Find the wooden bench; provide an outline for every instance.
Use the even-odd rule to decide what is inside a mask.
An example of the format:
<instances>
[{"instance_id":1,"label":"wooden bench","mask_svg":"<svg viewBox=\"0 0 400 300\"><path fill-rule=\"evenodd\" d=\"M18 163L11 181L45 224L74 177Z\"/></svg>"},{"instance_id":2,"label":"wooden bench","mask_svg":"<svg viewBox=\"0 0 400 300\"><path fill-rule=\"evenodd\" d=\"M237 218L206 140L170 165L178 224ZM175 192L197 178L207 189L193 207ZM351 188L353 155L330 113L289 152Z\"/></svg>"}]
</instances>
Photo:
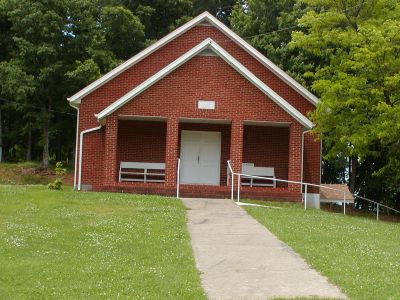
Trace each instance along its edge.
<instances>
[{"instance_id":1,"label":"wooden bench","mask_svg":"<svg viewBox=\"0 0 400 300\"><path fill-rule=\"evenodd\" d=\"M121 162L119 172L119 181L151 182L165 182L165 163L126 162Z\"/></svg>"},{"instance_id":2,"label":"wooden bench","mask_svg":"<svg viewBox=\"0 0 400 300\"><path fill-rule=\"evenodd\" d=\"M243 163L242 166L242 173L244 174L256 176L266 177L275 179L276 178L274 172L274 167L257 167L252 163ZM276 181L270 180L269 179L255 178L247 176L243 176L244 179L248 178L249 180L245 182L242 182L241 185L249 185L250 187L257 186L266 186L275 188L276 186Z\"/></svg>"}]
</instances>

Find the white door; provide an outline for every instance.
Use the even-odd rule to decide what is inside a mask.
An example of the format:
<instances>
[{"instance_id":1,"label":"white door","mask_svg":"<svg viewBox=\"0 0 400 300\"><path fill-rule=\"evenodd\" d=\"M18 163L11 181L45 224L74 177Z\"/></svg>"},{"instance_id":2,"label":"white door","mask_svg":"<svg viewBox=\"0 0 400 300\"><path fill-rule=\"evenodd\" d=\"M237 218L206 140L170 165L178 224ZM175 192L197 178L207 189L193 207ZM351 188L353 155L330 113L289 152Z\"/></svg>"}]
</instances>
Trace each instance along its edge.
<instances>
[{"instance_id":1,"label":"white door","mask_svg":"<svg viewBox=\"0 0 400 300\"><path fill-rule=\"evenodd\" d=\"M182 131L181 136L181 183L192 184L220 185L220 168L221 146L221 132L189 131Z\"/></svg>"}]
</instances>

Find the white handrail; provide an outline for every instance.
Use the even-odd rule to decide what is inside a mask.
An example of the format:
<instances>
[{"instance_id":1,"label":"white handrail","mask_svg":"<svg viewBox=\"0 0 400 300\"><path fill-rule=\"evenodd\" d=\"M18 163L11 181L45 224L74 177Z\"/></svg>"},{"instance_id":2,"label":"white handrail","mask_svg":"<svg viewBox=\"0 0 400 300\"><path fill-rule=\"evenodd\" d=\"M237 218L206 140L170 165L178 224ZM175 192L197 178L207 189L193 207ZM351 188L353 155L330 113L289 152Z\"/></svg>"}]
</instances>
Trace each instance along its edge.
<instances>
[{"instance_id":1,"label":"white handrail","mask_svg":"<svg viewBox=\"0 0 400 300\"><path fill-rule=\"evenodd\" d=\"M177 160L177 184L176 197L179 198L180 181L180 163L181 161L179 157Z\"/></svg>"},{"instance_id":2,"label":"white handrail","mask_svg":"<svg viewBox=\"0 0 400 300\"><path fill-rule=\"evenodd\" d=\"M349 202L346 198L346 193L342 190L317 184L307 183L289 180L279 179L275 178L267 177L252 175L241 173L234 173L231 167L230 161L228 161L228 166L232 176L231 199L233 200L234 189L233 185L233 181L234 175L238 175L238 191L237 189L238 205L240 202L240 177L246 177L256 179L262 179L280 182L291 183L298 184L305 187L304 204L305 211L307 208L307 190L308 186L318 187L320 188L327 189L339 192L339 193L343 193L343 200L337 202L342 202L344 216L346 213L346 206L347 202ZM379 207L381 206L400 214L400 211L385 205L381 204L378 202L354 194L351 196L373 203L377 205L377 220L379 220Z\"/></svg>"},{"instance_id":3,"label":"white handrail","mask_svg":"<svg viewBox=\"0 0 400 300\"><path fill-rule=\"evenodd\" d=\"M238 183L237 198L237 203L240 203L240 192L241 180L241 176L239 173L237 183Z\"/></svg>"},{"instance_id":4,"label":"white handrail","mask_svg":"<svg viewBox=\"0 0 400 300\"><path fill-rule=\"evenodd\" d=\"M231 200L234 201L234 175L230 162L230 160L227 161L228 169L228 175L230 171L231 177L230 175L231 181Z\"/></svg>"},{"instance_id":5,"label":"white handrail","mask_svg":"<svg viewBox=\"0 0 400 300\"><path fill-rule=\"evenodd\" d=\"M400 211L385 205L370 199L360 196L354 194L353 196L362 200L370 202L376 204L377 208L377 220L379 220L379 210L380 206L384 207L397 213L400 213Z\"/></svg>"}]
</instances>

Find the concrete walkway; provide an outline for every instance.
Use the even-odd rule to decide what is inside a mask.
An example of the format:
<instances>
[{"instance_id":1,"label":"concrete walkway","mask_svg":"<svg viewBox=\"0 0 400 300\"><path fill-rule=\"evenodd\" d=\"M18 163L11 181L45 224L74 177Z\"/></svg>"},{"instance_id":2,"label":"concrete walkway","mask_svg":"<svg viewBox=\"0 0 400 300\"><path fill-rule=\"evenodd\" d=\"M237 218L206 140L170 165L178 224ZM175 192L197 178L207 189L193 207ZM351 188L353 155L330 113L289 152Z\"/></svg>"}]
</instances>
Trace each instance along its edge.
<instances>
[{"instance_id":1,"label":"concrete walkway","mask_svg":"<svg viewBox=\"0 0 400 300\"><path fill-rule=\"evenodd\" d=\"M277 297L300 297L315 296L331 298L347 298L337 287L328 282L326 278L308 266L304 260L286 245L277 239L273 234L251 217L242 209L229 200L203 199L181 199L188 209L188 225L197 267L201 274L202 285L210 299L267 299Z\"/></svg>"}]
</instances>

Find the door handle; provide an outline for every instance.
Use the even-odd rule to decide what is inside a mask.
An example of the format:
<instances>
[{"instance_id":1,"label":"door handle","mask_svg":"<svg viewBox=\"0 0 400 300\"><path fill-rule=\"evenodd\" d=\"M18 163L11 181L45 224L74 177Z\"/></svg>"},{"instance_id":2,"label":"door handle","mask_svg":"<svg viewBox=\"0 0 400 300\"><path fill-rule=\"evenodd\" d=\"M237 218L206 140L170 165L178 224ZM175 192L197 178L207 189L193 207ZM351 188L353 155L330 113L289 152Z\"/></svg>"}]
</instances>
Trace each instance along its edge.
<instances>
[{"instance_id":1,"label":"door handle","mask_svg":"<svg viewBox=\"0 0 400 300\"><path fill-rule=\"evenodd\" d=\"M198 156L198 165L199 163L199 154Z\"/></svg>"}]
</instances>

